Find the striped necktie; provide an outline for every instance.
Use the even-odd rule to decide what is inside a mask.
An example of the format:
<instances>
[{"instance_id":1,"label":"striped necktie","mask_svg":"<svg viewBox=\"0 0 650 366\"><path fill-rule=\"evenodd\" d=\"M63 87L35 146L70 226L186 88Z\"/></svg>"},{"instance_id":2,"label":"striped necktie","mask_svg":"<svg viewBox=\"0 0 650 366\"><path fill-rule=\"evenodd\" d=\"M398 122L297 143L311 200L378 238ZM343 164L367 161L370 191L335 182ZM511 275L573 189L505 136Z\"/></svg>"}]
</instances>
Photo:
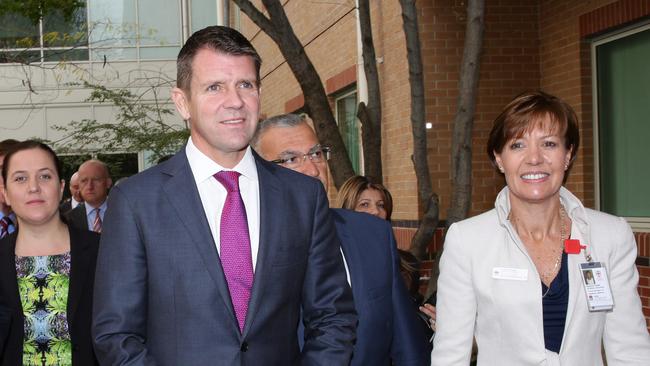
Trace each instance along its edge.
<instances>
[{"instance_id":1,"label":"striped necktie","mask_svg":"<svg viewBox=\"0 0 650 366\"><path fill-rule=\"evenodd\" d=\"M9 228L13 223L9 217L5 216L0 219L0 238L2 238L9 234Z\"/></svg>"},{"instance_id":2,"label":"striped necktie","mask_svg":"<svg viewBox=\"0 0 650 366\"><path fill-rule=\"evenodd\" d=\"M100 208L97 208L93 211L95 211L95 217L93 223L92 231L96 232L97 233L101 233L102 229L102 222L100 214Z\"/></svg>"}]
</instances>

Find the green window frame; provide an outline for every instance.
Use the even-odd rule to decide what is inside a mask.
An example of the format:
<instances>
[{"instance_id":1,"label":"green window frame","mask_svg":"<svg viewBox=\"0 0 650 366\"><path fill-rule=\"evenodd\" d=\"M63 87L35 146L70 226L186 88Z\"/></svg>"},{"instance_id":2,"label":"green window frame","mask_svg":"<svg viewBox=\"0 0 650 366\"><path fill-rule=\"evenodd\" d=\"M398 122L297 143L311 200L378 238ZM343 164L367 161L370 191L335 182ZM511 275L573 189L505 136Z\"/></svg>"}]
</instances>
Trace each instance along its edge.
<instances>
[{"instance_id":1,"label":"green window frame","mask_svg":"<svg viewBox=\"0 0 650 366\"><path fill-rule=\"evenodd\" d=\"M650 24L646 23L624 31L595 40L592 44L592 51L594 86L594 148L596 180L596 202L598 210L625 217L636 231L650 231L650 164L648 160L650 153L650 70L647 63L650 58Z\"/></svg>"},{"instance_id":2,"label":"green window frame","mask_svg":"<svg viewBox=\"0 0 650 366\"><path fill-rule=\"evenodd\" d=\"M356 89L341 93L335 97L335 113L337 124L353 168L356 174L363 174L362 153L361 137L360 124L356 115L358 106L357 93Z\"/></svg>"}]
</instances>

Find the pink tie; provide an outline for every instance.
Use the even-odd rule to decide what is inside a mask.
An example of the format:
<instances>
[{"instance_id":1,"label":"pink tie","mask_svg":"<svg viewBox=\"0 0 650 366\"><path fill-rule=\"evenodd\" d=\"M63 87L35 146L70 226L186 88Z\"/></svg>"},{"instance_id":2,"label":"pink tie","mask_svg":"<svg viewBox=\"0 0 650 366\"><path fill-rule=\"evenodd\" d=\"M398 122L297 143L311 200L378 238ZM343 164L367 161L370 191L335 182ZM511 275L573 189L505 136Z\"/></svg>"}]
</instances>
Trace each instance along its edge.
<instances>
[{"instance_id":1,"label":"pink tie","mask_svg":"<svg viewBox=\"0 0 650 366\"><path fill-rule=\"evenodd\" d=\"M243 332L253 281L253 274L251 248L246 213L239 189L238 178L240 174L234 171L221 171L213 176L227 189L227 195L222 212L220 226L220 256L222 265L227 282L232 302L239 325L239 330Z\"/></svg>"}]
</instances>

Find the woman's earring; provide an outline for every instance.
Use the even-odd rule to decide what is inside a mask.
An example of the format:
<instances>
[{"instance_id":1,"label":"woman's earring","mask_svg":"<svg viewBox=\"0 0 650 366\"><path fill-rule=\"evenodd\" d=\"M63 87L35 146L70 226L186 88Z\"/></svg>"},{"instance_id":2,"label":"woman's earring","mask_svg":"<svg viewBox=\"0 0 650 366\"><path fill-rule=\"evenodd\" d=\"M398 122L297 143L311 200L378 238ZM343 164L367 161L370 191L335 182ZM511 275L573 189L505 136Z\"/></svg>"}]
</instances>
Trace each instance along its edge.
<instances>
[{"instance_id":1,"label":"woman's earring","mask_svg":"<svg viewBox=\"0 0 650 366\"><path fill-rule=\"evenodd\" d=\"M499 165L498 168L501 173L504 173L504 169L503 166Z\"/></svg>"}]
</instances>

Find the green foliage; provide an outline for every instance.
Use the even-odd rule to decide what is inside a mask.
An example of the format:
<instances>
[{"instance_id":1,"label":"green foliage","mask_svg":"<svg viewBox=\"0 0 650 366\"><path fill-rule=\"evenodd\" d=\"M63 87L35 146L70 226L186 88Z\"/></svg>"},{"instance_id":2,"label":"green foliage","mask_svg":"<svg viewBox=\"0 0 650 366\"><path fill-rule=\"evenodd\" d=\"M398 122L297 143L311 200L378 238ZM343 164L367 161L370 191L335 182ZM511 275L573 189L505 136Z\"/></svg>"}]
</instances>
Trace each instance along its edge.
<instances>
[{"instance_id":1,"label":"green foliage","mask_svg":"<svg viewBox=\"0 0 650 366\"><path fill-rule=\"evenodd\" d=\"M53 127L66 135L65 139L55 142L58 151L64 153L94 150L105 151L121 151L134 152L146 150L152 151L151 162L177 151L189 137L189 130L185 127L174 126L165 122L165 117L173 114L173 110L166 104L162 104L156 99L152 102L147 102L127 89L110 89L102 85L97 85L84 82L84 87L91 89L91 94L85 101L112 105L117 108L116 121L112 122L102 122L92 119L84 119L80 121L73 121L64 126L60 125ZM151 87L153 95L157 95L155 87Z\"/></svg>"},{"instance_id":2,"label":"green foliage","mask_svg":"<svg viewBox=\"0 0 650 366\"><path fill-rule=\"evenodd\" d=\"M3 16L7 14L18 14L23 16L30 20L35 26L44 14L48 14L53 11L61 11L66 21L71 20L76 10L86 6L86 1L81 0L0 0L0 16Z\"/></svg>"}]
</instances>

